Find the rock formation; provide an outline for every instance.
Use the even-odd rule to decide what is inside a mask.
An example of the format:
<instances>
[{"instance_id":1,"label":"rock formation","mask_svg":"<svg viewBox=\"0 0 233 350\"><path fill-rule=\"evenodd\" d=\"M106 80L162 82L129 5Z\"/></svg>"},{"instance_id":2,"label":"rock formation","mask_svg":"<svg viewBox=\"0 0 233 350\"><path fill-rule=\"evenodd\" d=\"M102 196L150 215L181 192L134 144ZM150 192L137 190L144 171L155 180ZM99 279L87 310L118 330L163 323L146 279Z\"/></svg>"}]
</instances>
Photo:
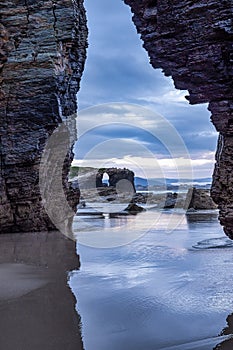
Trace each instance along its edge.
<instances>
[{"instance_id":1,"label":"rock formation","mask_svg":"<svg viewBox=\"0 0 233 350\"><path fill-rule=\"evenodd\" d=\"M229 335L229 338L223 341L216 346L213 350L231 350L233 347L233 340L232 336L233 328L233 314L229 314L226 320L227 324L227 327L224 328L220 334L220 336L225 336Z\"/></svg>"},{"instance_id":2,"label":"rock formation","mask_svg":"<svg viewBox=\"0 0 233 350\"><path fill-rule=\"evenodd\" d=\"M129 203L129 205L123 210L126 212L130 214L131 215L136 215L144 211L145 211L147 210L142 207L134 203Z\"/></svg>"},{"instance_id":3,"label":"rock formation","mask_svg":"<svg viewBox=\"0 0 233 350\"><path fill-rule=\"evenodd\" d=\"M134 172L128 169L124 168L124 169L112 167L113 168L100 168L102 169L91 168L79 167L81 168L72 167L71 172L72 177L71 178L72 183L78 181L80 188L80 190L98 188L116 188L118 183L122 180L127 180L128 184L130 183L133 188L135 193L134 176ZM103 182L103 177L106 173L109 177L108 184Z\"/></svg>"},{"instance_id":4,"label":"rock formation","mask_svg":"<svg viewBox=\"0 0 233 350\"><path fill-rule=\"evenodd\" d=\"M77 196L73 187L71 195L67 179L68 170L73 157L72 146L75 140L75 114L77 109L76 96L85 62L87 41L87 30L83 0L53 0L32 2L27 0L2 0L0 6L1 15L0 24L0 157L1 163L0 186L1 197L0 210L0 222L1 232L31 231L55 228L53 224L43 208L39 185L39 167L42 153L49 137L61 122L65 122L62 130L70 142L64 142L64 146L67 150L62 174L64 191L71 201L74 209ZM211 193L220 210L220 221L227 235L233 239L233 164L232 160L233 144L233 86L232 82L233 74L232 64L233 60L233 51L232 0L223 0L220 5L218 0L198 1L188 0L184 2L177 0L124 0L132 9L134 22L148 52L153 67L163 69L165 75L173 78L176 88L190 91L187 98L191 104L208 102L212 114L211 119L220 134L216 156L216 162ZM49 180L49 172L53 171L47 187L55 189L60 183L51 186L56 168L51 166L44 171ZM49 200L57 201L56 195ZM42 191L46 198L46 187Z\"/></svg>"},{"instance_id":5,"label":"rock formation","mask_svg":"<svg viewBox=\"0 0 233 350\"><path fill-rule=\"evenodd\" d=\"M53 224L43 208L39 185L39 170L42 153L49 137L57 127L63 123L64 145L59 145L66 147L65 158L62 163L63 169L62 175L64 191L69 195L69 186L67 182L68 171L73 157L72 146L76 139L75 130L75 114L77 109L76 96L84 66L86 56L87 36L86 18L82 0L16 1L12 0L2 0L0 4L0 115L0 159L1 163L0 184L1 201L0 206L0 232L39 231L54 228ZM47 178L52 183L54 174L47 171ZM56 164L48 169L56 169ZM72 206L75 207L74 199Z\"/></svg>"},{"instance_id":6,"label":"rock formation","mask_svg":"<svg viewBox=\"0 0 233 350\"><path fill-rule=\"evenodd\" d=\"M103 185L103 176L105 172L109 177L109 187L117 188L116 187L118 182L122 180L127 180L133 187L135 193L134 176L134 172L129 170L130 169L123 168L125 169L115 168L108 168L104 169L100 169L98 172L96 179L96 186L98 187L102 187Z\"/></svg>"},{"instance_id":7,"label":"rock formation","mask_svg":"<svg viewBox=\"0 0 233 350\"><path fill-rule=\"evenodd\" d=\"M206 189L200 189L192 188L188 191L186 200L188 208L188 209L203 210L208 210L217 209L217 205L214 202L210 196L210 191Z\"/></svg>"},{"instance_id":8,"label":"rock formation","mask_svg":"<svg viewBox=\"0 0 233 350\"><path fill-rule=\"evenodd\" d=\"M224 228L226 234L233 239L233 165L232 157L233 151L233 45L233 9L231 0L224 0L220 2L216 0L203 1L157 0L124 0L126 4L130 5L133 13L133 20L140 34L150 58L151 65L155 68L162 68L165 76L172 76L176 88L189 91L187 98L191 104L209 102L209 109L212 114L211 119L220 135L216 154L216 162L211 193L212 197L220 209L220 221Z\"/></svg>"}]
</instances>

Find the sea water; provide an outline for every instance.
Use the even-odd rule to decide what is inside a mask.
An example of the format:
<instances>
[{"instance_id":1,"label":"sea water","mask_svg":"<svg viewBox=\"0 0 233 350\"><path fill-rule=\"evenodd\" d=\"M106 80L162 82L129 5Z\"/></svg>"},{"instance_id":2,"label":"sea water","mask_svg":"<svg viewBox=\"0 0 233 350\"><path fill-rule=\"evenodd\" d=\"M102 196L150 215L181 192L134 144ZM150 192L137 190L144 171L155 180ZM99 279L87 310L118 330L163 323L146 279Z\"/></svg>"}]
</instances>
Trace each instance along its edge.
<instances>
[{"instance_id":1,"label":"sea water","mask_svg":"<svg viewBox=\"0 0 233 350\"><path fill-rule=\"evenodd\" d=\"M81 317L82 336L85 350L193 350L213 350L217 344L223 344L223 349L233 349L232 341L224 336L218 337L223 328L227 326L226 319L233 311L233 243L225 237L222 229L217 220L217 212L196 212L186 216L183 212L149 210L136 216L113 216L109 215L76 218L74 226L78 239L77 249L81 259L81 269L71 273L70 285L77 299L77 310ZM116 239L117 233L120 239Z\"/></svg>"}]
</instances>

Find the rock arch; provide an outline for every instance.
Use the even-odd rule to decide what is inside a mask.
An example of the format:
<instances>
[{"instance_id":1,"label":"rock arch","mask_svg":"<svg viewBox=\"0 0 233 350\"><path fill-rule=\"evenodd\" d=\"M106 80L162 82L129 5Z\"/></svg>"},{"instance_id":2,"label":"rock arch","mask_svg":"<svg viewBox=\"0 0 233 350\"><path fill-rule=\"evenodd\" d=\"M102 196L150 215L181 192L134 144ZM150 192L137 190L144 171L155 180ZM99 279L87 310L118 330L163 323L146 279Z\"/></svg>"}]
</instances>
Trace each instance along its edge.
<instances>
[{"instance_id":1,"label":"rock arch","mask_svg":"<svg viewBox=\"0 0 233 350\"><path fill-rule=\"evenodd\" d=\"M133 20L140 34L150 58L151 65L155 68L162 68L165 75L173 78L176 88L189 91L187 98L190 104L209 103L208 109L212 112L211 120L219 134L219 140L216 155L216 161L211 192L212 197L217 204L220 210L219 218L226 234L233 240L233 105L233 9L231 0L224 0L220 2L216 0L203 1L157 0L124 0L131 8L133 15Z\"/></svg>"},{"instance_id":2,"label":"rock arch","mask_svg":"<svg viewBox=\"0 0 233 350\"><path fill-rule=\"evenodd\" d=\"M96 186L97 188L104 187L103 180L104 173L105 174L107 174L109 178L109 187L116 188L117 184L120 180L126 180L130 182L131 183L134 190L135 192L134 177L134 172L128 169L124 168L119 168L114 167L110 168L107 168L99 169L96 175Z\"/></svg>"},{"instance_id":3,"label":"rock arch","mask_svg":"<svg viewBox=\"0 0 233 350\"><path fill-rule=\"evenodd\" d=\"M0 5L1 16L0 31L0 107L0 159L1 163L0 184L1 197L0 216L1 232L28 231L54 228L42 207L38 183L39 163L46 141L54 129L64 120L72 127L73 123L72 116L77 110L76 97L86 57L87 37L86 18L82 0L73 0L50 2L10 2L3 0ZM176 88L190 91L187 98L191 104L208 102L212 121L220 135L216 157L216 162L211 193L220 210L220 220L228 237L233 238L233 86L233 31L232 18L233 13L231 0L210 0L206 1L154 0L124 0L132 9L134 22L148 52L153 67L163 69L165 75L173 78ZM71 146L65 162L63 184L68 193L67 174L73 157L72 148L75 138L75 131L70 138ZM110 186L115 184L115 177L110 172Z\"/></svg>"},{"instance_id":4,"label":"rock arch","mask_svg":"<svg viewBox=\"0 0 233 350\"><path fill-rule=\"evenodd\" d=\"M110 179L108 174L106 171L103 175L103 179L102 182L104 186L109 186Z\"/></svg>"}]
</instances>

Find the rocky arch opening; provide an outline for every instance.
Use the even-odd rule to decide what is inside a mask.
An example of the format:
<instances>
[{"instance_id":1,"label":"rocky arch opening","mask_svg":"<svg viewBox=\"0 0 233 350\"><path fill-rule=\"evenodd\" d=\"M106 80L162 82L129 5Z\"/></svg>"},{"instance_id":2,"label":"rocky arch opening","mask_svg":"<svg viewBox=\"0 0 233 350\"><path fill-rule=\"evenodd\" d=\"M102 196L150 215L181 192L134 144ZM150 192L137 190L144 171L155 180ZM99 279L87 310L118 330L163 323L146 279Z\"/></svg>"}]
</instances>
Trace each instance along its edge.
<instances>
[{"instance_id":1,"label":"rocky arch opening","mask_svg":"<svg viewBox=\"0 0 233 350\"><path fill-rule=\"evenodd\" d=\"M51 8L47 18L49 23L54 22L54 10L56 14L56 28L63 28L54 37L54 27L49 26L48 38L54 43L51 53L50 47L44 46L48 41L39 40L34 47L35 31L38 33L37 38L41 38L40 33L45 34L43 26L39 27L30 18L31 13L41 15L41 9L33 4L28 7L28 16L20 17L17 36L7 15L1 16L1 30L5 34L0 44L4 54L0 61L1 77L1 92L0 97L3 107L1 113L1 154L2 164L0 186L2 192L1 205L1 226L3 232L37 230L51 228L51 224L43 209L37 182L39 162L44 145L51 131L64 119L76 112L76 96L84 66L87 31L83 1L74 0L66 3L67 12L61 7ZM233 238L233 166L232 162L233 138L232 117L233 113L232 60L233 55L232 42L233 38L232 23L232 1L226 0L220 6L218 1L198 2L188 6L180 1L148 1L124 0L134 14L133 20L148 52L152 66L163 70L166 76L172 76L177 89L190 91L188 101L192 104L209 103L209 110L212 114L211 119L220 135L215 169L213 177L212 195L220 210L220 221L229 237ZM110 24L117 23L116 32L116 40L112 43L116 49L120 46L120 51L116 55L118 63L111 64L102 45L98 50L104 60L101 66L97 66L99 72L116 72L112 78L122 87L129 86L129 80L134 88L134 97L145 98L136 93L137 85L141 87L143 79L148 73L143 67L138 84L129 78L134 76L132 69L135 55L124 56L123 44L132 50L134 43L125 42L125 31L120 30L122 21L129 21L128 16L122 20L115 11L115 20ZM54 62L52 56L56 57L58 61L63 57L65 64L63 70L54 75ZM124 62L128 62L129 75L125 74L123 78L119 80L118 69ZM26 140L25 144L29 147L23 151L14 130ZM37 81L31 74L32 70L25 69L30 62L37 72ZM99 95L110 100L110 94L97 88ZM27 57L22 55L29 40L33 45L28 50ZM38 45L40 49L38 54L34 55L31 62L27 61ZM124 91L120 90L119 95L114 97L114 101L125 96ZM67 163L68 169L73 156L71 149ZM41 61L46 67L46 77L41 69ZM103 18L109 20L102 10L98 3ZM24 5L19 5L19 11L25 12ZM104 5L113 6L111 2L105 0ZM104 27L106 38L106 27L99 21L99 26ZM70 38L65 45L64 36ZM114 2L123 7L122 1ZM99 34L98 22L95 31ZM37 83L41 86L41 90L37 90ZM11 144L11 154L9 154L9 144ZM141 60L137 67L142 67ZM84 101L81 94L79 100ZM0 7L5 8L4 2ZM25 114L30 115L26 120ZM16 80L16 75L21 78ZM25 37L25 27L27 32Z\"/></svg>"},{"instance_id":2,"label":"rocky arch opening","mask_svg":"<svg viewBox=\"0 0 233 350\"><path fill-rule=\"evenodd\" d=\"M102 181L103 187L109 187L110 180L109 176L107 172L104 172L103 175Z\"/></svg>"},{"instance_id":3,"label":"rocky arch opening","mask_svg":"<svg viewBox=\"0 0 233 350\"><path fill-rule=\"evenodd\" d=\"M232 168L231 155L233 148L231 141L232 136L231 123L233 109L232 94L232 54L232 5L230 0L225 1L220 9L218 2L198 3L186 6L178 1L155 2L144 0L139 2L135 0L124 0L133 13L133 21L142 40L144 48L148 53L153 68L162 69L165 76L172 77L176 89L188 91L187 99L191 105L198 105L191 120L186 114L180 116L183 122L188 124L187 128L191 129L190 119L197 128L195 134L189 134L189 141L195 141L195 137L200 133L206 141L214 132L209 123L209 115L205 110L205 105L202 109L203 118L199 119L201 106L205 103L209 105L208 109L211 113L211 120L220 136L221 142L218 142L218 155L213 177L212 190L212 197L219 206L221 223L229 236L233 237L233 197L233 193L230 187ZM124 41L119 28L113 27L117 34L114 46L121 39L120 46ZM127 60L121 47L117 58L120 63ZM106 61L106 57L102 57L102 65L109 68L104 72L111 70L111 63ZM140 63L144 64L141 85L147 73L144 69L146 58ZM112 5L103 0L106 12ZM98 100L98 102L109 102L109 93L103 94L108 100ZM100 37L100 29L97 18L95 23ZM106 36L106 23L104 23L105 38L109 38L109 30ZM204 118L206 122L206 129L202 129ZM134 61L128 59L132 69ZM217 137L215 132L213 144L215 145ZM127 96L121 89L121 96ZM207 154L200 161L205 162ZM100 2L99 10L103 13ZM117 66L112 61L115 71ZM213 157L208 162L214 163ZM100 49L104 47L102 40ZM133 42L128 47L132 49ZM83 89L80 95L85 94ZM85 6L89 6L87 0ZM94 5L90 1L90 7ZM95 13L96 19L99 13ZM141 95L141 101L145 102ZM200 169L200 163L196 162ZM85 88L85 81L82 87Z\"/></svg>"},{"instance_id":4,"label":"rocky arch opening","mask_svg":"<svg viewBox=\"0 0 233 350\"><path fill-rule=\"evenodd\" d=\"M195 178L211 178L214 164L214 153L217 141L217 134L213 126L209 123L210 113L207 109L207 104L203 105L190 106L185 97L189 93L184 83L181 91L176 89L170 76L167 67L165 77L162 72L163 66L157 67L161 69L153 70L149 62L147 53L142 46L143 42L139 38L132 22L129 7L120 1L113 4L104 0L100 0L97 7L91 0L86 0L87 15L90 32L88 55L88 59L82 82L82 88L79 94L80 103L90 100L89 91L95 91L91 98L91 103L105 103L111 101L123 101L127 103L132 102L147 107L161 114L172 123L183 138L190 152L196 173ZM148 1L139 6L141 12L136 21L142 21L145 16L146 26L152 30L156 22L157 10L156 1ZM148 32L148 40L153 40L153 32ZM114 21L117 12L121 21ZM103 11L109 14L103 17ZM155 40L160 40L158 35ZM108 55L103 54L107 51Z\"/></svg>"},{"instance_id":5,"label":"rocky arch opening","mask_svg":"<svg viewBox=\"0 0 233 350\"><path fill-rule=\"evenodd\" d=\"M233 113L233 89L232 80L233 76L232 61L233 52L232 7L232 2L228 0L224 1L223 5L220 9L218 1L208 2L197 2L188 6L178 1L154 2L154 8L151 8L151 1L144 0L139 3L135 0L124 0L130 7L133 14L133 21L144 43L144 47L148 53L153 68L162 68L165 75L173 77L176 89L185 89L189 91L188 101L192 104L209 103L208 109L212 113L211 120L220 136L217 148L217 154L211 193L220 210L219 218L226 234L233 240L233 181L232 174L233 166L232 162L233 142L231 122Z\"/></svg>"}]
</instances>

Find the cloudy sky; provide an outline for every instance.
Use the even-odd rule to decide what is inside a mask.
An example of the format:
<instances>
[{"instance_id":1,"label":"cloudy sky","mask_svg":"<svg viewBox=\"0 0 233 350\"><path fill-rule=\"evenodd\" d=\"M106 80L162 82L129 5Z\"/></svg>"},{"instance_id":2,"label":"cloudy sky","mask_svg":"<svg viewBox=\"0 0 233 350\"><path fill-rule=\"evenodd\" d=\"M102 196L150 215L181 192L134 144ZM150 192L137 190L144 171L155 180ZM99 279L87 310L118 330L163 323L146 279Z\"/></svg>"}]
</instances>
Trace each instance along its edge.
<instances>
[{"instance_id":1,"label":"cloudy sky","mask_svg":"<svg viewBox=\"0 0 233 350\"><path fill-rule=\"evenodd\" d=\"M165 77L160 70L154 70L149 63L149 59L140 39L132 22L130 9L120 0L85 0L88 18L89 34L89 42L88 57L78 97L79 103L78 130L80 138L75 147L75 164L87 166L125 166L134 170L138 176L155 177L177 177L177 170L180 177L189 177L191 165L195 177L210 177L212 173L214 153L218 135L209 120L211 115L207 110L207 105L190 106L184 97L188 92L175 90L171 79Z\"/></svg>"}]
</instances>

